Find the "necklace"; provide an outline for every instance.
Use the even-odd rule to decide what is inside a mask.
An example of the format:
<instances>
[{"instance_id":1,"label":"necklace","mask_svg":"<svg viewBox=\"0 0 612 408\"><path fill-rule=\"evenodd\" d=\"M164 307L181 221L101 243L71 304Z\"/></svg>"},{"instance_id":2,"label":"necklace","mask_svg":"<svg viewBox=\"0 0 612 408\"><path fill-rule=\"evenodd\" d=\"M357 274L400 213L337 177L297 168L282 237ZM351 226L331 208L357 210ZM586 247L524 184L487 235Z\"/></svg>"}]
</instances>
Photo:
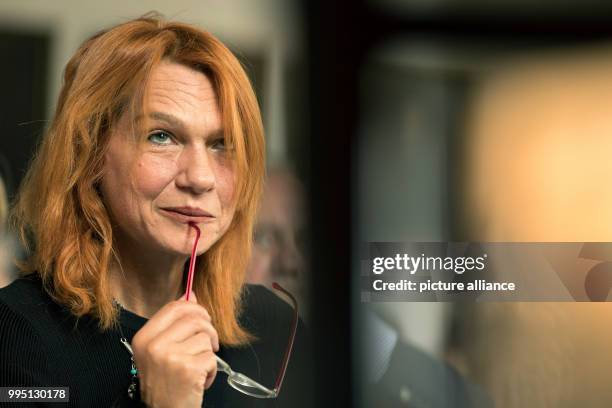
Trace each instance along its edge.
<instances>
[{"instance_id":1,"label":"necklace","mask_svg":"<svg viewBox=\"0 0 612 408\"><path fill-rule=\"evenodd\" d=\"M131 382L128 388L128 396L134 400L138 399L138 371L135 364L133 350L130 344L124 334L121 327L121 323L119 323L120 341L129 353L131 361L131 371L130 369ZM115 299L113 299L113 303L120 311L126 309Z\"/></svg>"}]
</instances>

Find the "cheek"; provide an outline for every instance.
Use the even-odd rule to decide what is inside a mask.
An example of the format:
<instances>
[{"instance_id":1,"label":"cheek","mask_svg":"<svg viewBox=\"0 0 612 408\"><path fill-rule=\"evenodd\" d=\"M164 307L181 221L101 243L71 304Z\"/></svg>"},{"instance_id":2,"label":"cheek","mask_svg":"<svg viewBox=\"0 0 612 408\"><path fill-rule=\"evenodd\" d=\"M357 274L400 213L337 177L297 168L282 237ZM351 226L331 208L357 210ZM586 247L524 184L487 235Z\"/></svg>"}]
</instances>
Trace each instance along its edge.
<instances>
[{"instance_id":1,"label":"cheek","mask_svg":"<svg viewBox=\"0 0 612 408\"><path fill-rule=\"evenodd\" d=\"M138 195L150 198L154 198L158 196L173 179L176 171L176 165L175 161L158 157L148 157L145 155L134 165L133 174L133 188Z\"/></svg>"},{"instance_id":2,"label":"cheek","mask_svg":"<svg viewBox=\"0 0 612 408\"><path fill-rule=\"evenodd\" d=\"M234 197L235 189L235 175L233 169L228 167L223 167L219 166L216 172L217 188L220 203L223 208L227 208L232 207Z\"/></svg>"},{"instance_id":3,"label":"cheek","mask_svg":"<svg viewBox=\"0 0 612 408\"><path fill-rule=\"evenodd\" d=\"M127 155L121 153L120 149L116 148L111 148L105 157L104 174L101 184L103 194L106 205L110 207L111 212L116 216L120 215L128 209L129 205L126 198L127 194L130 190L130 183L129 179L130 169Z\"/></svg>"}]
</instances>

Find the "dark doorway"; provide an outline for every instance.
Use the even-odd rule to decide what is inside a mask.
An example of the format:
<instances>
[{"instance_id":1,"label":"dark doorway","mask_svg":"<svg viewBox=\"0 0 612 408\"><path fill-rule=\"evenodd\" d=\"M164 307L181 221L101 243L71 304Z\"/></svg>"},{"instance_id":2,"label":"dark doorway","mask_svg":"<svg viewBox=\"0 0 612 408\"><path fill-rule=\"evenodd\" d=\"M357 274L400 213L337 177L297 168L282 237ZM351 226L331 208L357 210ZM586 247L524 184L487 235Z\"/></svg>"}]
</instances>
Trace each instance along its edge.
<instances>
[{"instance_id":1,"label":"dark doorway","mask_svg":"<svg viewBox=\"0 0 612 408\"><path fill-rule=\"evenodd\" d=\"M0 162L7 186L9 197L12 198L23 176L38 138L45 126L46 113L47 81L48 64L49 34L17 32L0 29L0 52L4 63L0 64L0 82L3 96L0 100Z\"/></svg>"}]
</instances>

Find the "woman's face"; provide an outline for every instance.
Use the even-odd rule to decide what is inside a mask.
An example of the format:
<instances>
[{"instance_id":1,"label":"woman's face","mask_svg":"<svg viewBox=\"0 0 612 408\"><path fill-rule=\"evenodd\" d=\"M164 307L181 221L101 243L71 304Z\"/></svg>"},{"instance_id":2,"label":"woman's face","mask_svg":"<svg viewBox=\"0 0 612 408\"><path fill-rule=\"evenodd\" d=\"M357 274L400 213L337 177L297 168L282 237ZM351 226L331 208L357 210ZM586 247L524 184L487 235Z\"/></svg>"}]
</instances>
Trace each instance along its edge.
<instances>
[{"instance_id":1,"label":"woman's face","mask_svg":"<svg viewBox=\"0 0 612 408\"><path fill-rule=\"evenodd\" d=\"M180 255L190 255L196 233L187 223L196 222L202 232L197 251L200 255L213 245L228 229L234 214L234 192L235 180L230 153L226 149L217 97L211 82L205 74L174 62L162 62L152 73L144 103L147 117L140 118L144 126L133 127L129 115L125 114L111 132L108 149L105 158L103 179L101 185L104 200L122 240L155 250ZM138 128L146 129L143 134L134 134Z\"/></svg>"}]
</instances>

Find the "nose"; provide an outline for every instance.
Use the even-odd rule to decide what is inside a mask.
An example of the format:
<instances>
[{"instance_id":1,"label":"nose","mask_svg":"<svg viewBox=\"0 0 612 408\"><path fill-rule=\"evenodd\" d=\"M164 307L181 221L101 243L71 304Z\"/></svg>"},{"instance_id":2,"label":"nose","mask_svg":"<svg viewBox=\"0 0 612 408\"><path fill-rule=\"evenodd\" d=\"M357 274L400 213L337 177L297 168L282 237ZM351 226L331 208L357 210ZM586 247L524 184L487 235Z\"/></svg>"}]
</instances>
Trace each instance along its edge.
<instances>
[{"instance_id":1,"label":"nose","mask_svg":"<svg viewBox=\"0 0 612 408\"><path fill-rule=\"evenodd\" d=\"M191 146L187 146L183 151L179 159L179 172L175 180L177 187L183 190L188 190L194 194L200 194L215 189L216 177L206 150Z\"/></svg>"}]
</instances>

